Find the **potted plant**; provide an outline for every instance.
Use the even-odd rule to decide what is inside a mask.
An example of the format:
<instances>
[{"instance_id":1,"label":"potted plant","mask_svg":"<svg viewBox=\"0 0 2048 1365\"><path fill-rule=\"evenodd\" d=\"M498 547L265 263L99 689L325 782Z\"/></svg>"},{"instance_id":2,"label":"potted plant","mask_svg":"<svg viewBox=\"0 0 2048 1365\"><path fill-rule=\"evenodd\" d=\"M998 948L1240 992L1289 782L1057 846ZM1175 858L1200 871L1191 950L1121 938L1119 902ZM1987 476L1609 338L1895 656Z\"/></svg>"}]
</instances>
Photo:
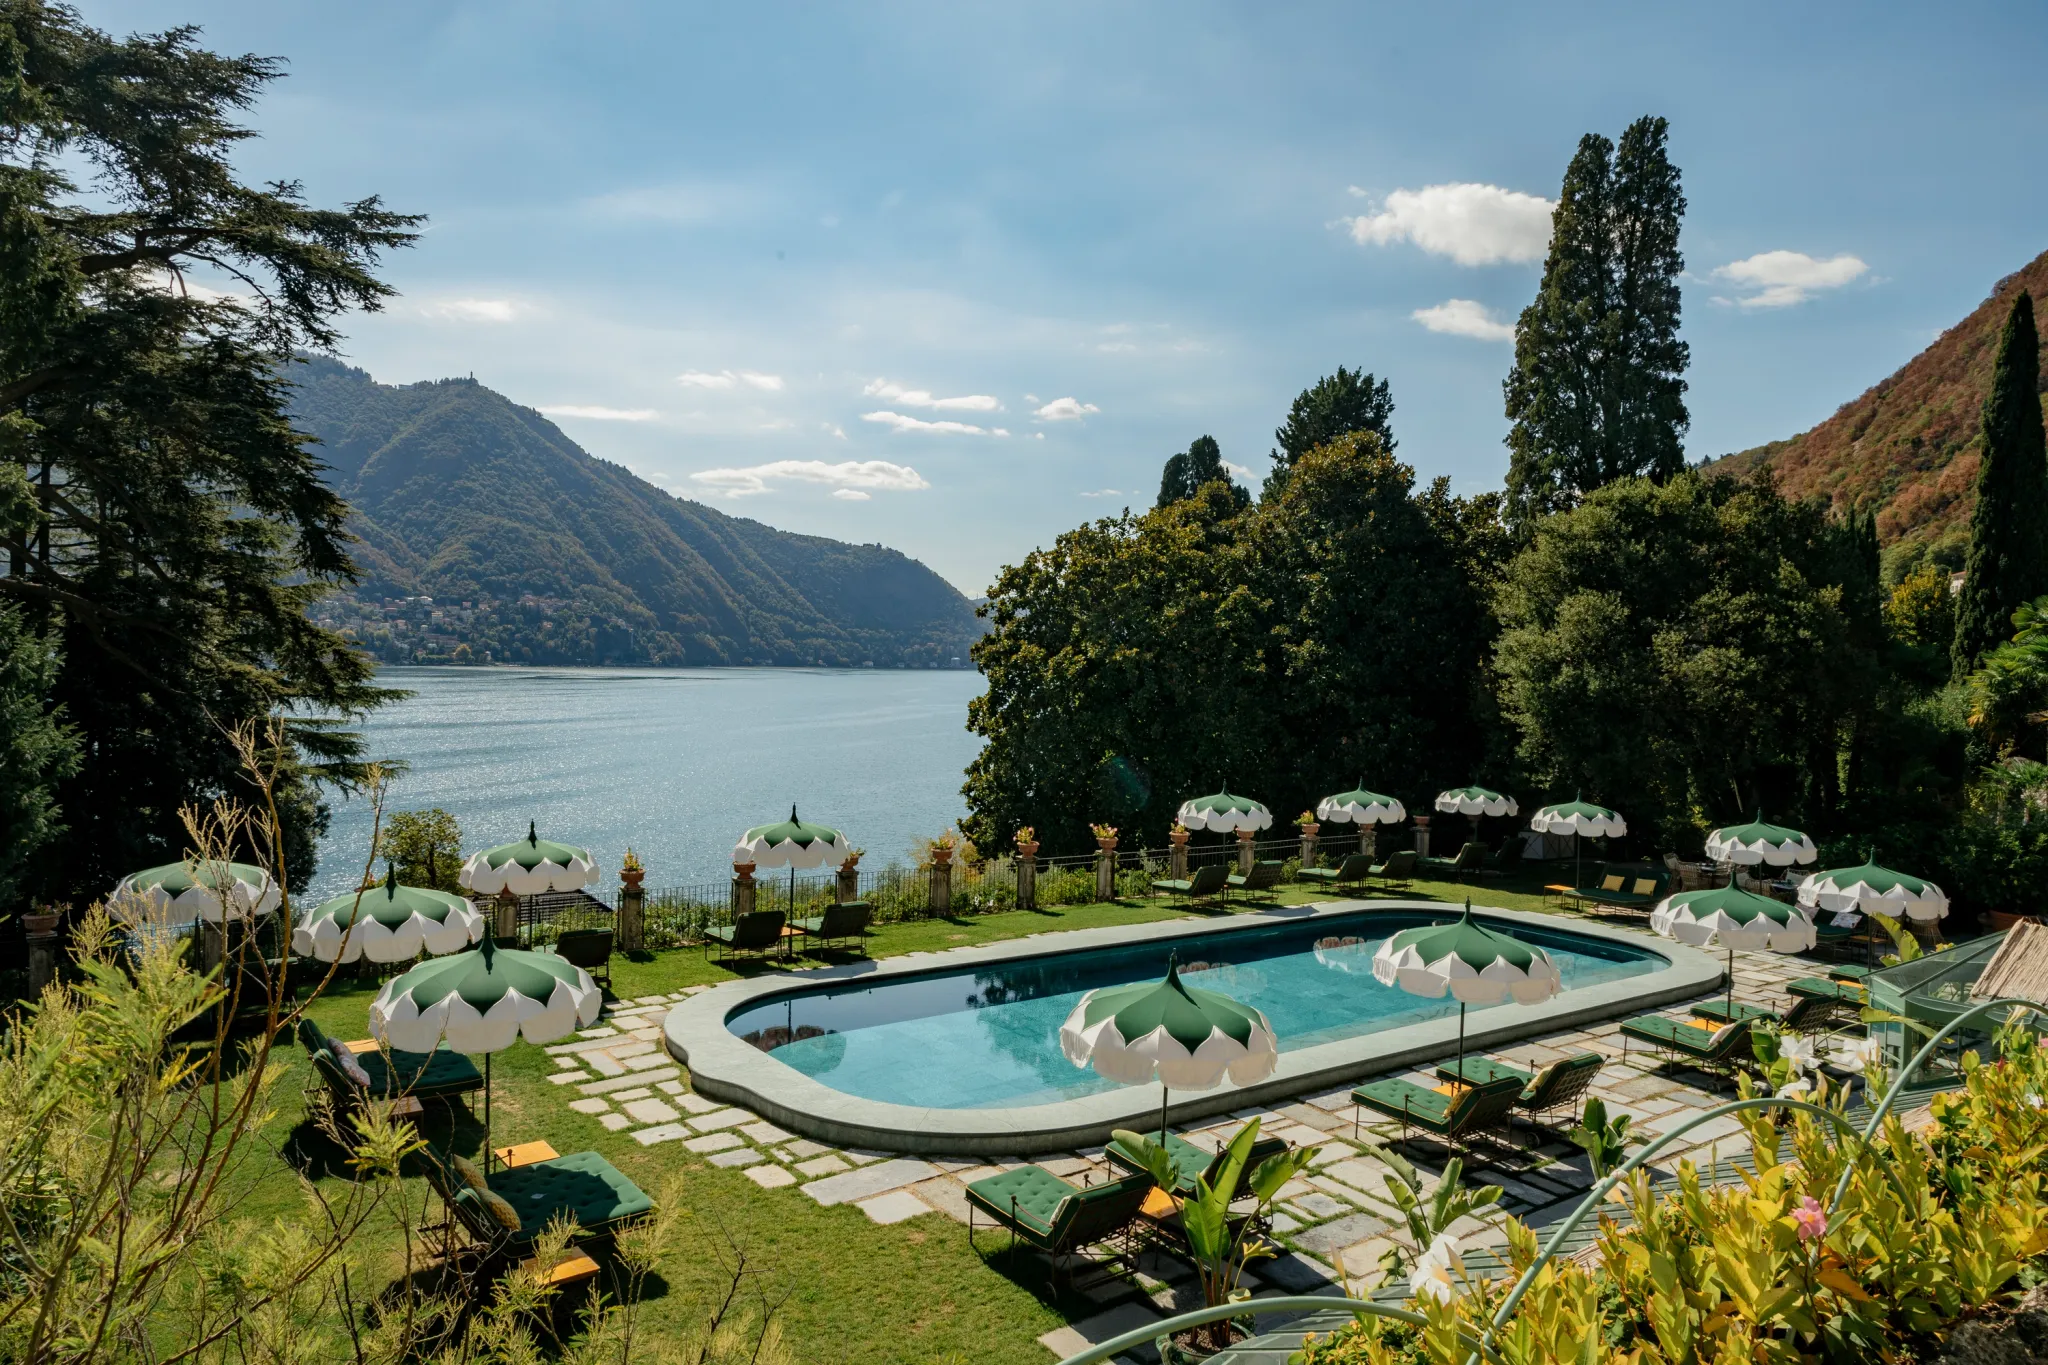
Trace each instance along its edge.
<instances>
[{"instance_id":1,"label":"potted plant","mask_svg":"<svg viewBox=\"0 0 2048 1365\"><path fill-rule=\"evenodd\" d=\"M855 847L850 849L841 866L844 871L853 871L857 869L860 859L864 856L865 850L859 847Z\"/></svg>"},{"instance_id":2,"label":"potted plant","mask_svg":"<svg viewBox=\"0 0 2048 1365\"><path fill-rule=\"evenodd\" d=\"M1099 848L1104 851L1114 851L1117 846L1118 828L1112 825L1096 823L1090 826Z\"/></svg>"},{"instance_id":3,"label":"potted plant","mask_svg":"<svg viewBox=\"0 0 2048 1365\"><path fill-rule=\"evenodd\" d=\"M932 861L935 866L945 867L950 865L958 840L951 830L949 830L932 840L930 847Z\"/></svg>"},{"instance_id":4,"label":"potted plant","mask_svg":"<svg viewBox=\"0 0 2048 1365\"><path fill-rule=\"evenodd\" d=\"M1035 827L1025 826L1016 831L1015 844L1020 857L1034 857L1040 846L1036 838Z\"/></svg>"},{"instance_id":5,"label":"potted plant","mask_svg":"<svg viewBox=\"0 0 2048 1365\"><path fill-rule=\"evenodd\" d=\"M1183 846L1188 843L1191 832L1182 824L1177 821L1169 832L1169 837L1172 844L1176 846Z\"/></svg>"},{"instance_id":6,"label":"potted plant","mask_svg":"<svg viewBox=\"0 0 2048 1365\"><path fill-rule=\"evenodd\" d=\"M1314 837L1318 835L1320 827L1313 812L1305 809L1294 822L1301 834L1305 837Z\"/></svg>"},{"instance_id":7,"label":"potted plant","mask_svg":"<svg viewBox=\"0 0 2048 1365\"><path fill-rule=\"evenodd\" d=\"M752 885L754 880L753 875L757 865L751 862L733 864L736 881L741 885Z\"/></svg>"},{"instance_id":8,"label":"potted plant","mask_svg":"<svg viewBox=\"0 0 2048 1365\"><path fill-rule=\"evenodd\" d=\"M1248 1260L1278 1255L1278 1248L1255 1230L1265 1223L1281 1189L1312 1162L1316 1148L1295 1147L1266 1159L1247 1174L1245 1168L1261 1124L1255 1117L1232 1137L1213 1183L1197 1175L1195 1195L1180 1201L1180 1221L1199 1276L1206 1306L1214 1307L1248 1297L1237 1283ZM1182 1361L1198 1360L1225 1348L1248 1332L1227 1318L1178 1335L1165 1345ZM1112 1136L1137 1156L1162 1190L1173 1190L1182 1176L1173 1154L1153 1138L1121 1129ZM1251 1210L1232 1213L1232 1205L1245 1198L1253 1202Z\"/></svg>"},{"instance_id":9,"label":"potted plant","mask_svg":"<svg viewBox=\"0 0 2048 1365\"><path fill-rule=\"evenodd\" d=\"M644 865L629 845L626 851L620 867L620 881L629 890L639 891L645 875Z\"/></svg>"}]
</instances>

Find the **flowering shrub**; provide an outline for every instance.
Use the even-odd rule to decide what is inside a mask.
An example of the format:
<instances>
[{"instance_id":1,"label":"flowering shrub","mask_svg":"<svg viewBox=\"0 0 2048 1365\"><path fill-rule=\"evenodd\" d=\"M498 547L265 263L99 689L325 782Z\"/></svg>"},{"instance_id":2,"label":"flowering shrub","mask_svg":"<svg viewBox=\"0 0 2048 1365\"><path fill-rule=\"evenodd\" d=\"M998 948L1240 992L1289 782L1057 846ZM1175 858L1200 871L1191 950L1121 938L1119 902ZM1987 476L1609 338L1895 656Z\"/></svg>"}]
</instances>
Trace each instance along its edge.
<instances>
[{"instance_id":1,"label":"flowering shrub","mask_svg":"<svg viewBox=\"0 0 2048 1365\"><path fill-rule=\"evenodd\" d=\"M1115 839L1118 834L1118 828L1112 825L1097 823L1090 826L1094 837L1099 840L1106 840Z\"/></svg>"},{"instance_id":2,"label":"flowering shrub","mask_svg":"<svg viewBox=\"0 0 2048 1365\"><path fill-rule=\"evenodd\" d=\"M1543 1269L1493 1343L1507 1365L1680 1362L1931 1359L1953 1324L2008 1308L2022 1286L2048 1277L2048 1210L2042 1200L2048 1157L2048 1054L2031 1033L2015 1025L1998 1031L1994 1063L1965 1054L1963 1088L1933 1097L1931 1126L1914 1133L1890 1116L1868 1146L1812 1113L1750 1110L1738 1115L1758 1156L1759 1173L1733 1185L1710 1187L1691 1162L1680 1162L1675 1188L1659 1194L1646 1171L1635 1171L1614 1193L1635 1217L1627 1226L1602 1211L1596 1265L1554 1261ZM1464 1365L1504 1300L1510 1282L1484 1283L1465 1276L1457 1243L1439 1237L1418 1260L1409 1286L1421 1328L1372 1317L1304 1347L1301 1365ZM1511 1218L1503 1258L1517 1278L1538 1260L1539 1234ZM1841 1115L1845 1099L1815 1078L1807 1097ZM1807 1069L1781 1045L1776 1058L1789 1080Z\"/></svg>"}]
</instances>

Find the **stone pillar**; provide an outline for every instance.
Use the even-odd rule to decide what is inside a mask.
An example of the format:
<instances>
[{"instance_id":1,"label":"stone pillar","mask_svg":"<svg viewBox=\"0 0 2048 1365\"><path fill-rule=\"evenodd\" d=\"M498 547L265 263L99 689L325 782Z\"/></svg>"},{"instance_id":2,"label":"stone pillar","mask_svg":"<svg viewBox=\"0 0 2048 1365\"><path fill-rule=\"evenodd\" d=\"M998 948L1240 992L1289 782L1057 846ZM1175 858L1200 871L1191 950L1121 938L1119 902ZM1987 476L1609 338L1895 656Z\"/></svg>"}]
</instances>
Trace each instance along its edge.
<instances>
[{"instance_id":1,"label":"stone pillar","mask_svg":"<svg viewBox=\"0 0 2048 1365\"><path fill-rule=\"evenodd\" d=\"M1016 907L1021 910L1033 910L1037 909L1035 892L1036 876L1036 853L1040 844L1036 841L1017 844L1016 863Z\"/></svg>"},{"instance_id":2,"label":"stone pillar","mask_svg":"<svg viewBox=\"0 0 2048 1365\"><path fill-rule=\"evenodd\" d=\"M1377 824L1373 822L1363 822L1358 827L1358 851L1370 858L1376 857L1376 846Z\"/></svg>"},{"instance_id":3,"label":"stone pillar","mask_svg":"<svg viewBox=\"0 0 2048 1365\"><path fill-rule=\"evenodd\" d=\"M1254 842L1256 837L1256 832L1249 829L1242 829L1235 832L1238 842L1238 856L1239 874L1249 875L1255 860Z\"/></svg>"},{"instance_id":4,"label":"stone pillar","mask_svg":"<svg viewBox=\"0 0 2048 1365\"><path fill-rule=\"evenodd\" d=\"M842 904L859 898L857 861L849 857L837 870L835 881L835 897L837 902Z\"/></svg>"},{"instance_id":5,"label":"stone pillar","mask_svg":"<svg viewBox=\"0 0 2048 1365\"><path fill-rule=\"evenodd\" d=\"M624 952L639 952L645 949L644 893L641 885L645 871L631 870L621 872L621 886L615 922L617 949Z\"/></svg>"},{"instance_id":6,"label":"stone pillar","mask_svg":"<svg viewBox=\"0 0 2048 1365\"><path fill-rule=\"evenodd\" d=\"M928 900L928 913L934 916L945 916L951 914L952 849L933 848L933 861L929 871Z\"/></svg>"},{"instance_id":7,"label":"stone pillar","mask_svg":"<svg viewBox=\"0 0 2048 1365\"><path fill-rule=\"evenodd\" d=\"M1305 869L1317 867L1319 824L1311 822L1300 826L1301 841L1300 866Z\"/></svg>"},{"instance_id":8,"label":"stone pillar","mask_svg":"<svg viewBox=\"0 0 2048 1365\"><path fill-rule=\"evenodd\" d=\"M734 922L755 911L757 885L753 876L755 865L751 863L735 864L731 898L731 911Z\"/></svg>"},{"instance_id":9,"label":"stone pillar","mask_svg":"<svg viewBox=\"0 0 2048 1365\"><path fill-rule=\"evenodd\" d=\"M225 959L226 951L225 923L201 919L198 925L201 950L201 972L209 973L220 967Z\"/></svg>"},{"instance_id":10,"label":"stone pillar","mask_svg":"<svg viewBox=\"0 0 2048 1365\"><path fill-rule=\"evenodd\" d=\"M1095 873L1097 901L1109 901L1115 898L1115 880L1117 839L1099 839Z\"/></svg>"},{"instance_id":11,"label":"stone pillar","mask_svg":"<svg viewBox=\"0 0 2048 1365\"><path fill-rule=\"evenodd\" d=\"M1187 848L1190 835L1185 829L1176 829L1170 833L1169 878L1176 880L1188 880L1188 857Z\"/></svg>"},{"instance_id":12,"label":"stone pillar","mask_svg":"<svg viewBox=\"0 0 2048 1365\"><path fill-rule=\"evenodd\" d=\"M500 893L495 902L492 933L502 946L508 940L516 942L518 934L518 915L519 903L517 897L508 890Z\"/></svg>"},{"instance_id":13,"label":"stone pillar","mask_svg":"<svg viewBox=\"0 0 2048 1365\"><path fill-rule=\"evenodd\" d=\"M1419 858L1429 856L1430 841L1429 836L1430 816L1414 816L1414 849Z\"/></svg>"},{"instance_id":14,"label":"stone pillar","mask_svg":"<svg viewBox=\"0 0 2048 1365\"><path fill-rule=\"evenodd\" d=\"M57 977L61 941L58 929L62 916L56 913L40 913L23 916L27 945L28 994L31 999L39 996L44 988L54 983Z\"/></svg>"}]
</instances>

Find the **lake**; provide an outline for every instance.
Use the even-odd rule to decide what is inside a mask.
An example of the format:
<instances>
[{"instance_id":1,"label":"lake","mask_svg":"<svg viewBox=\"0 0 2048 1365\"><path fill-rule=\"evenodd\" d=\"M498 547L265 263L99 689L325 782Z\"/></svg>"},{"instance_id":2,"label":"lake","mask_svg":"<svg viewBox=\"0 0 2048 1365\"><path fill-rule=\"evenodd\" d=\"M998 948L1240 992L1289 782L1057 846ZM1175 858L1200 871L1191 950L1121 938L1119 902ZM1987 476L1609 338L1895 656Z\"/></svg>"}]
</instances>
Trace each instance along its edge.
<instances>
[{"instance_id":1,"label":"lake","mask_svg":"<svg viewBox=\"0 0 2048 1365\"><path fill-rule=\"evenodd\" d=\"M794 800L803 818L838 827L879 866L905 857L914 838L934 836L966 815L959 788L982 741L965 729L967 704L984 686L974 670L391 668L380 669L379 681L414 695L376 712L361 726L372 758L405 760L411 768L388 789L386 811L442 807L458 818L468 852L523 837L531 819L544 837L591 848L603 875L595 889L609 897L628 844L643 858L650 888L729 877L731 847L748 827L785 819ZM362 870L371 828L367 801L338 799L313 889L323 895L345 890Z\"/></svg>"}]
</instances>

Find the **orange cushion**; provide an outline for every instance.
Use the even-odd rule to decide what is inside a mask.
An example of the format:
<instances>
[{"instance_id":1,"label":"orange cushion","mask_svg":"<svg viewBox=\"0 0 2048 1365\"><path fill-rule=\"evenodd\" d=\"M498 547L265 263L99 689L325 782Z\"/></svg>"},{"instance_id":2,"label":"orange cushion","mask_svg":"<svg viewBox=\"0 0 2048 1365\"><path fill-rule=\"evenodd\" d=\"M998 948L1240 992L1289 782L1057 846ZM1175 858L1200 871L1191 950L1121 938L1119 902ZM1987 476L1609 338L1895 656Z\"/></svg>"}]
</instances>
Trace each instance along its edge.
<instances>
[{"instance_id":1,"label":"orange cushion","mask_svg":"<svg viewBox=\"0 0 2048 1365\"><path fill-rule=\"evenodd\" d=\"M1624 878L1619 874L1607 876L1603 880L1601 889L1608 891L1619 891L1623 886Z\"/></svg>"}]
</instances>

